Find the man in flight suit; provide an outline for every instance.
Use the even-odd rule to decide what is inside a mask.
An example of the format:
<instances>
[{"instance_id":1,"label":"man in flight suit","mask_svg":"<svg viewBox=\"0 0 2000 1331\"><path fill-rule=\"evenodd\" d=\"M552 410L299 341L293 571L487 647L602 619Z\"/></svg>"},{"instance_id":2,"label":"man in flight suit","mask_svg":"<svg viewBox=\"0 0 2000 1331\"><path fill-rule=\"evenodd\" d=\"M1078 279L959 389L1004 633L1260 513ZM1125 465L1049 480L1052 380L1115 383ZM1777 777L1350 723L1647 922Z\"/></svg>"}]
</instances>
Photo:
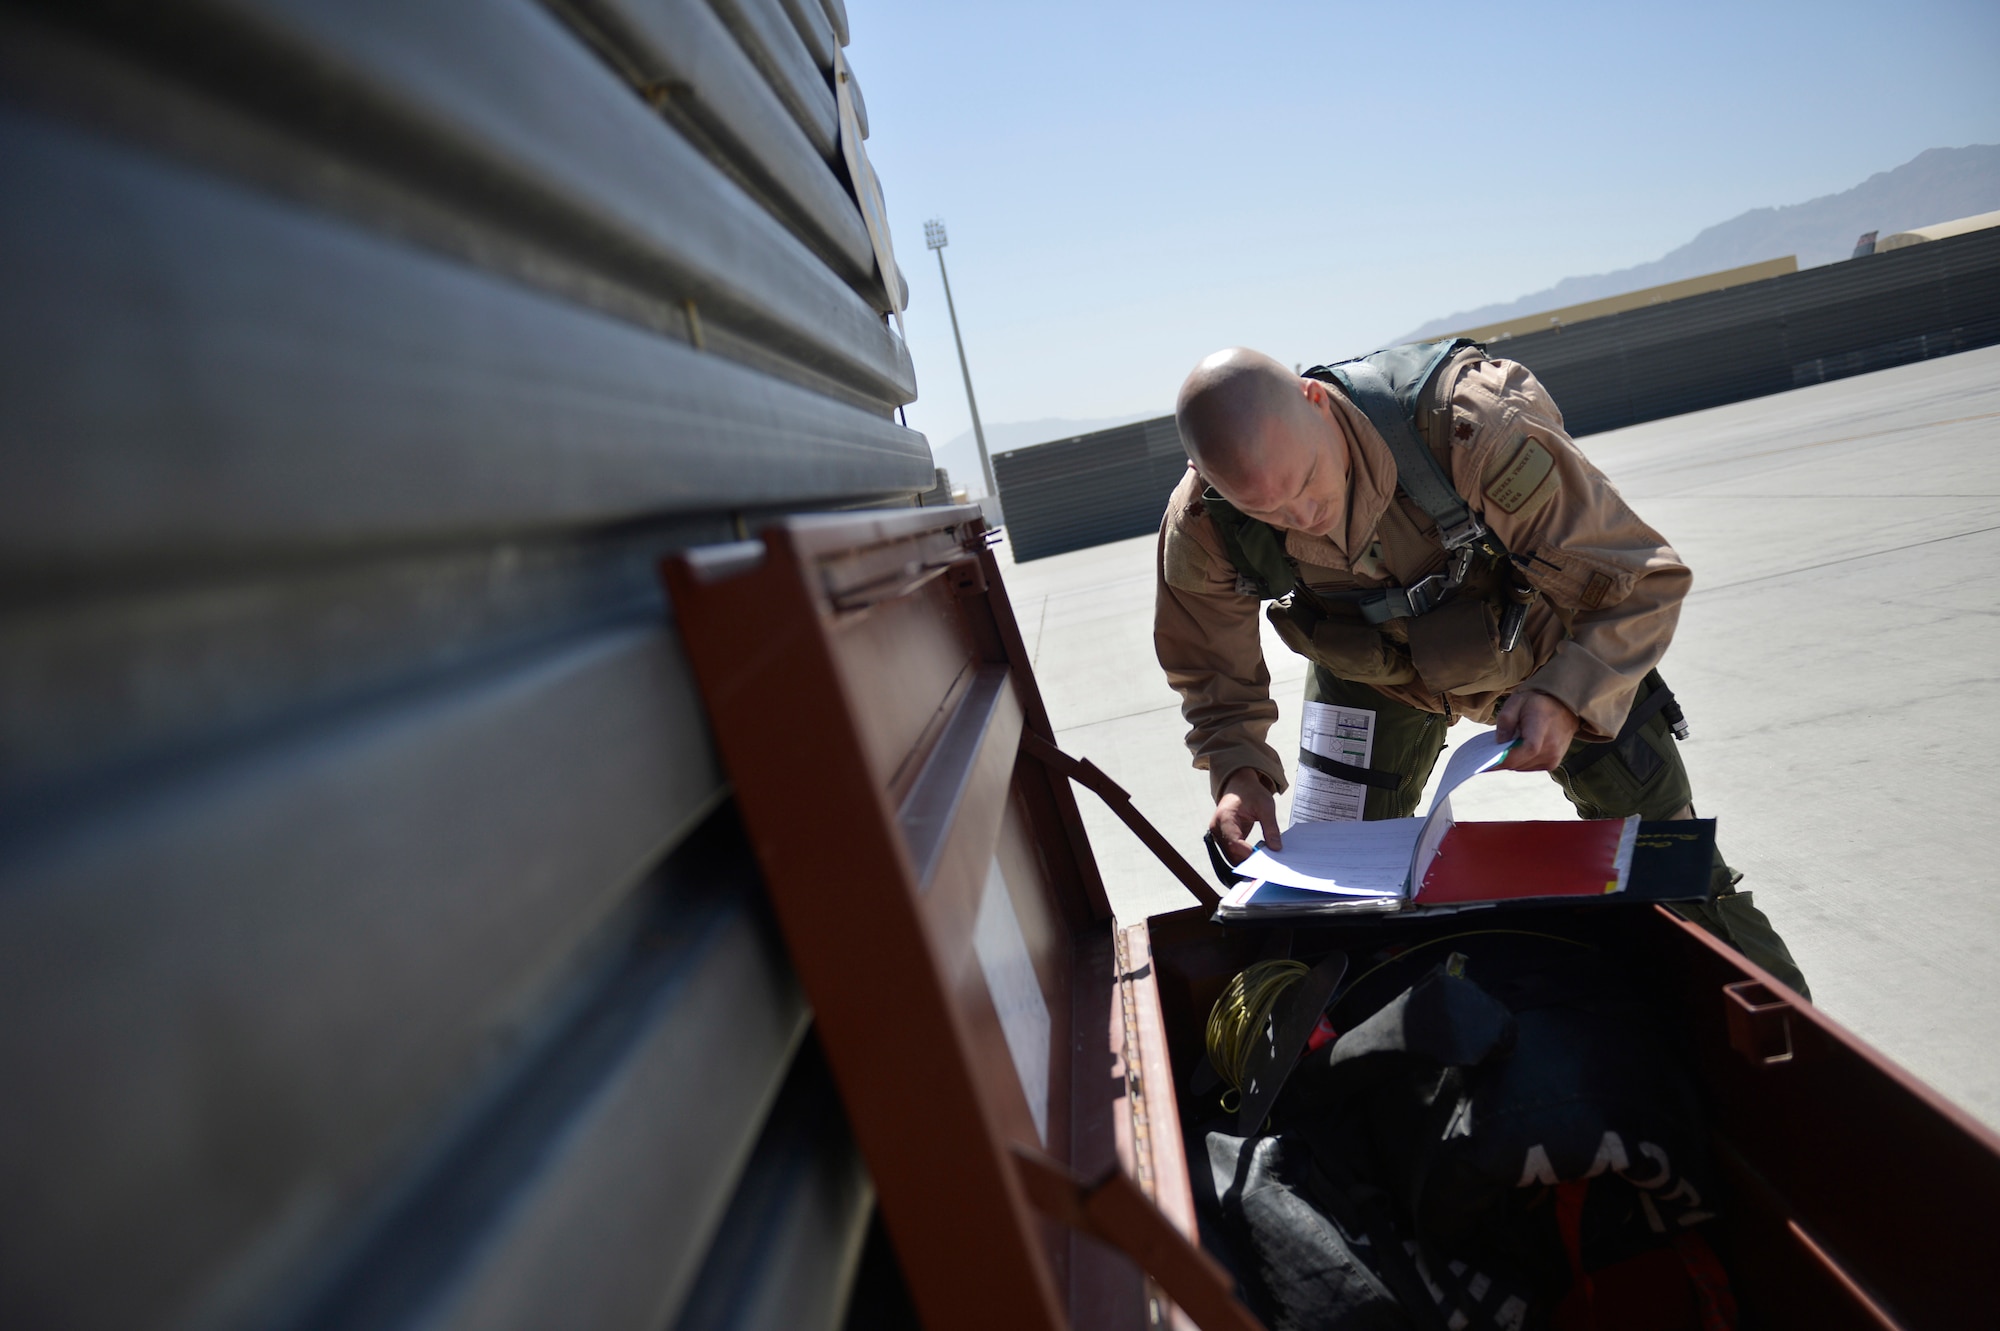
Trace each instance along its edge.
<instances>
[{"instance_id":1,"label":"man in flight suit","mask_svg":"<svg viewBox=\"0 0 2000 1331\"><path fill-rule=\"evenodd\" d=\"M1654 669L1669 644L1692 575L1672 548L1637 516L1567 436L1555 405L1527 368L1458 343L1436 345L1403 388L1404 450L1427 449L1436 462L1427 511L1381 428L1383 396L1357 406L1353 366L1415 364L1401 349L1301 376L1258 352L1236 347L1205 358L1186 379L1176 407L1191 467L1169 501L1159 540L1155 651L1181 701L1195 766L1211 774L1213 840L1232 864L1249 853L1253 826L1279 846L1275 795L1286 788L1285 766L1264 739L1277 714L1258 630L1262 602L1280 639L1311 662L1306 700L1375 712L1370 769L1345 773L1366 785L1365 818L1413 814L1450 725L1462 716L1520 741L1505 766L1551 773L1583 817L1693 818L1689 781L1669 730L1670 698ZM1803 994L1807 987L1786 946L1717 855L1715 904L1682 911ZM1472 517L1443 533L1431 514L1443 504Z\"/></svg>"}]
</instances>

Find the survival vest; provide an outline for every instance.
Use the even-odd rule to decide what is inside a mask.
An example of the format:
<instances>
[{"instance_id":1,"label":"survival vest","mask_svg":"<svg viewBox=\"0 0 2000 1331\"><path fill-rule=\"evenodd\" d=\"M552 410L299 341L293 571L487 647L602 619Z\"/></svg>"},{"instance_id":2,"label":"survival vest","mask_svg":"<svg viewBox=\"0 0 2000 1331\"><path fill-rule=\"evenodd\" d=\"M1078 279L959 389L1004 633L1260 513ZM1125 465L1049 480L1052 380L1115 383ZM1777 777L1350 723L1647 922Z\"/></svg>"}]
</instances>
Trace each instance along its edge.
<instances>
[{"instance_id":1,"label":"survival vest","mask_svg":"<svg viewBox=\"0 0 2000 1331\"><path fill-rule=\"evenodd\" d=\"M1285 550L1285 531L1243 514L1211 487L1203 495L1204 506L1237 573L1237 591L1272 602L1265 614L1286 646L1344 680L1386 688L1419 680L1436 695L1494 686L1517 675L1503 666L1502 657L1516 647L1536 593L1518 571L1503 544L1472 512L1421 435L1417 420L1420 409L1434 400L1439 373L1454 354L1479 345L1465 338L1397 347L1304 373L1336 387L1366 415L1392 451L1398 490L1431 519L1447 557L1444 568L1408 586L1334 592L1308 586ZM1384 627L1399 619L1407 628L1391 636ZM1389 777L1371 773L1366 784L1387 784ZM1317 767L1326 761L1314 755L1300 760ZM1347 780L1359 779L1349 773L1322 768Z\"/></svg>"},{"instance_id":2,"label":"survival vest","mask_svg":"<svg viewBox=\"0 0 2000 1331\"><path fill-rule=\"evenodd\" d=\"M1398 488L1434 522L1444 549L1454 556L1445 570L1408 587L1390 588L1346 598L1369 624L1422 615L1435 608L1464 578L1471 557L1505 560L1505 548L1470 510L1423 439L1416 422L1419 409L1443 365L1460 350L1480 345L1469 339L1459 338L1399 346L1328 366L1314 366L1303 374L1338 387L1367 417L1388 444L1396 467ZM1276 601L1299 593L1303 587L1294 562L1285 554L1283 530L1243 514L1210 486L1202 500L1238 576L1240 590Z\"/></svg>"}]
</instances>

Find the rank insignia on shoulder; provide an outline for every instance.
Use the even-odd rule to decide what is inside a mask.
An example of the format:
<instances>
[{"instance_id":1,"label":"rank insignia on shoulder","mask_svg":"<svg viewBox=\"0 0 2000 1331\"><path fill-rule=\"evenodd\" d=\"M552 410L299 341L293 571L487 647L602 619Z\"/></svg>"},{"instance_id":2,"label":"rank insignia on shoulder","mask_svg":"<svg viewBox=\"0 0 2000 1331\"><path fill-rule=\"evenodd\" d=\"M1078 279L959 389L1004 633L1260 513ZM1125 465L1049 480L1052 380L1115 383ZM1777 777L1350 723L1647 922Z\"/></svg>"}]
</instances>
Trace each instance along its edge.
<instances>
[{"instance_id":1,"label":"rank insignia on shoulder","mask_svg":"<svg viewBox=\"0 0 2000 1331\"><path fill-rule=\"evenodd\" d=\"M1502 511L1511 515L1519 512L1533 501L1536 508L1559 488L1560 480L1554 471L1554 459L1548 448L1537 438L1527 435L1510 461L1490 478L1485 488L1485 497Z\"/></svg>"},{"instance_id":2,"label":"rank insignia on shoulder","mask_svg":"<svg viewBox=\"0 0 2000 1331\"><path fill-rule=\"evenodd\" d=\"M1474 435L1474 430L1471 424L1465 421L1459 421L1453 431L1453 437L1461 441L1468 440Z\"/></svg>"}]
</instances>

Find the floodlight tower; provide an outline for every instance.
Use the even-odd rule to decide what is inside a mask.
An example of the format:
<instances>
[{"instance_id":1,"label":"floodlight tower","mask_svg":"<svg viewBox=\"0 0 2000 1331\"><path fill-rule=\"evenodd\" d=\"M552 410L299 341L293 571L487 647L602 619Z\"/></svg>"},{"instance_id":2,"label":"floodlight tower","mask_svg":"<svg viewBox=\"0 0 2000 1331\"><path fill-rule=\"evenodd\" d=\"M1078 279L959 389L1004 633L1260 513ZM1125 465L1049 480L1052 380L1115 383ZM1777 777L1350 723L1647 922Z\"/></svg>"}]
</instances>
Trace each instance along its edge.
<instances>
[{"instance_id":1,"label":"floodlight tower","mask_svg":"<svg viewBox=\"0 0 2000 1331\"><path fill-rule=\"evenodd\" d=\"M994 505L994 519L999 520L999 491L985 441L948 279L942 251L948 243L944 224L940 218L925 222L925 236L927 248L936 252L968 401L976 444L981 466L984 486Z\"/></svg>"}]
</instances>

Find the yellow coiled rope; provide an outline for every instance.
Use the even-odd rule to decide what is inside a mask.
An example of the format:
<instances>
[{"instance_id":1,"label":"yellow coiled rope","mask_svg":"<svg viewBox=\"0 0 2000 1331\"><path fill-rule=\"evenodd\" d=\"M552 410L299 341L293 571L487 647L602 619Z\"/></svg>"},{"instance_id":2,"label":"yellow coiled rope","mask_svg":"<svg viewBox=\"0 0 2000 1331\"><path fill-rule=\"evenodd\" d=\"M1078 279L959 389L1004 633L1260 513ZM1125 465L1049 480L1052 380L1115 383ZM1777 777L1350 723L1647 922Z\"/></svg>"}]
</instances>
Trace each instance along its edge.
<instances>
[{"instance_id":1,"label":"yellow coiled rope","mask_svg":"<svg viewBox=\"0 0 2000 1331\"><path fill-rule=\"evenodd\" d=\"M1205 1034L1206 1046L1211 1064L1234 1091L1239 1105L1248 1071L1247 1061L1261 1037L1272 1010L1283 994L1307 975L1309 966L1296 960L1272 960L1255 963L1231 979L1209 1013ZM1236 1110L1225 1094L1222 1107L1226 1113Z\"/></svg>"}]
</instances>

